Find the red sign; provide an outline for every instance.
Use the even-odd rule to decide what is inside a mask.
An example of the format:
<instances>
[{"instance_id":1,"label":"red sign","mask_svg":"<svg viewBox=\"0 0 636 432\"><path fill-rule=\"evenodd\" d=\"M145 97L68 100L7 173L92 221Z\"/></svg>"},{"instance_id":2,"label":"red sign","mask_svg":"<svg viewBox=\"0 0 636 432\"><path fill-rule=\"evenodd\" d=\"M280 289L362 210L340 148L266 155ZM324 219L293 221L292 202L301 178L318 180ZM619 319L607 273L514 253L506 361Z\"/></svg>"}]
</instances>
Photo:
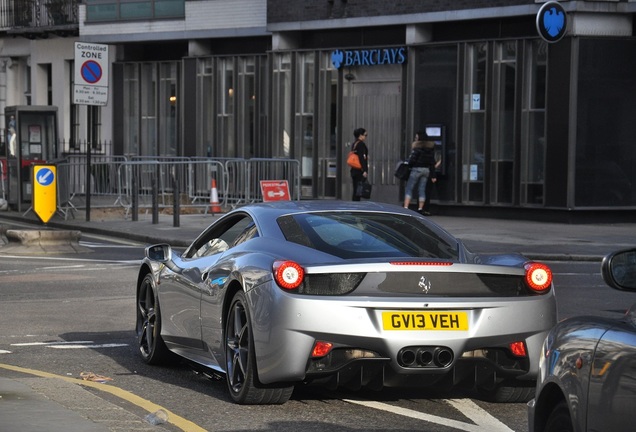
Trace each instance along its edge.
<instances>
[{"instance_id":1,"label":"red sign","mask_svg":"<svg viewBox=\"0 0 636 432\"><path fill-rule=\"evenodd\" d=\"M289 188L287 180L261 180L260 184L263 200L265 202L288 200L290 200Z\"/></svg>"}]
</instances>

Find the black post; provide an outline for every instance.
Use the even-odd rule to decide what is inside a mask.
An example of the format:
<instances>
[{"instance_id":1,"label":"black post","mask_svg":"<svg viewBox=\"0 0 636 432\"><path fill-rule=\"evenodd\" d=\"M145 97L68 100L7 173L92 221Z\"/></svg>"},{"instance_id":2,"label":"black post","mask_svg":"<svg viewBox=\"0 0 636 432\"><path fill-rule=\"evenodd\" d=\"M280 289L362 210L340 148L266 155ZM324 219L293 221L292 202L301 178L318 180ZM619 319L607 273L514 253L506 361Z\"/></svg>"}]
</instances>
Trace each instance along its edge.
<instances>
[{"instance_id":1,"label":"black post","mask_svg":"<svg viewBox=\"0 0 636 432\"><path fill-rule=\"evenodd\" d=\"M158 224L159 222L158 196L158 194L157 177L155 176L152 180L152 224Z\"/></svg>"},{"instance_id":2,"label":"black post","mask_svg":"<svg viewBox=\"0 0 636 432\"><path fill-rule=\"evenodd\" d=\"M90 221L91 203L91 152L93 143L93 139L94 123L95 115L94 106L88 106L88 136L86 152L86 188L85 192L86 202L86 214L85 218L87 222Z\"/></svg>"},{"instance_id":3,"label":"black post","mask_svg":"<svg viewBox=\"0 0 636 432\"><path fill-rule=\"evenodd\" d=\"M132 187L131 196L132 204L131 202L132 208L132 215L131 217L132 221L138 221L138 191L137 187L138 181L138 172L137 165L132 165L133 172L132 175Z\"/></svg>"},{"instance_id":4,"label":"black post","mask_svg":"<svg viewBox=\"0 0 636 432\"><path fill-rule=\"evenodd\" d=\"M180 225L180 195L178 184L175 174L172 178L173 182L173 195L174 193L173 202L173 227L179 227Z\"/></svg>"}]
</instances>

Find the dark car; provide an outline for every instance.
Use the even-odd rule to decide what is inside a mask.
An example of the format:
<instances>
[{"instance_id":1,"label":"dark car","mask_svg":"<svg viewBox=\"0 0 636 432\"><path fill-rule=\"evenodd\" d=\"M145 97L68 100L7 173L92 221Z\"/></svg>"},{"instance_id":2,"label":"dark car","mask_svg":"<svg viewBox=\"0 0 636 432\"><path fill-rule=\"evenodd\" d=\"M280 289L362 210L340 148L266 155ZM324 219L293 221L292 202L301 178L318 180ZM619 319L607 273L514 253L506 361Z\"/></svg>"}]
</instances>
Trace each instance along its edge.
<instances>
[{"instance_id":1,"label":"dark car","mask_svg":"<svg viewBox=\"0 0 636 432\"><path fill-rule=\"evenodd\" d=\"M636 305L633 305L621 319L594 317L575 317L562 321L551 330L544 343L540 361L540 370L535 399L529 402L529 432L606 431L617 432L635 430L631 416L636 408ZM636 291L636 248L612 253L603 259L601 269L604 280L611 287L619 290Z\"/></svg>"}]
</instances>

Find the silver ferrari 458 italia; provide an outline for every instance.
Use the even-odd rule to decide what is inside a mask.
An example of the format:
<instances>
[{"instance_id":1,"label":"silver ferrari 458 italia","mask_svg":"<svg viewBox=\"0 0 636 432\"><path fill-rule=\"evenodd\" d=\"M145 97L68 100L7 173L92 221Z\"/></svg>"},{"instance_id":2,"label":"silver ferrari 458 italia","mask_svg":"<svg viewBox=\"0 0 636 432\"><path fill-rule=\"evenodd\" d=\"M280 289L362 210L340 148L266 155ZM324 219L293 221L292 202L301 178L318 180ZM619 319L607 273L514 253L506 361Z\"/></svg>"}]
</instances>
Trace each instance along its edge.
<instances>
[{"instance_id":1,"label":"silver ferrari 458 italia","mask_svg":"<svg viewBox=\"0 0 636 432\"><path fill-rule=\"evenodd\" d=\"M534 396L541 345L556 320L556 306L550 268L543 264L530 261L518 254L478 254L469 252L461 242L429 219L399 206L369 202L315 201L283 201L242 206L217 219L181 254L165 244L148 246L138 275L136 328L141 357L149 364L162 364L179 356L211 372L225 375L231 399L240 404L279 404L288 401L295 385L312 384L350 389L415 386L449 388L459 385L477 389L488 400L507 402L528 401Z\"/></svg>"}]
</instances>

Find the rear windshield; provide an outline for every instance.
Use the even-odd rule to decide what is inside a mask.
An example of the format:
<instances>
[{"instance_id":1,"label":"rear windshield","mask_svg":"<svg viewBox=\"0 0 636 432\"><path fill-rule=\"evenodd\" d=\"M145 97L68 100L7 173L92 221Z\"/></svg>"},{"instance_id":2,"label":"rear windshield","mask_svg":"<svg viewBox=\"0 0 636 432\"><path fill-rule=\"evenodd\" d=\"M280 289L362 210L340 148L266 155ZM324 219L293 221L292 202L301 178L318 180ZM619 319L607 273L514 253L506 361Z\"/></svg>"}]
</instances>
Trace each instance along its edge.
<instances>
[{"instance_id":1,"label":"rear windshield","mask_svg":"<svg viewBox=\"0 0 636 432\"><path fill-rule=\"evenodd\" d=\"M322 212L287 215L279 218L278 223L287 240L345 259L368 258L397 258L418 257L458 260L458 243L451 236L435 227L430 227L416 218L408 216L385 213L343 212Z\"/></svg>"}]
</instances>

